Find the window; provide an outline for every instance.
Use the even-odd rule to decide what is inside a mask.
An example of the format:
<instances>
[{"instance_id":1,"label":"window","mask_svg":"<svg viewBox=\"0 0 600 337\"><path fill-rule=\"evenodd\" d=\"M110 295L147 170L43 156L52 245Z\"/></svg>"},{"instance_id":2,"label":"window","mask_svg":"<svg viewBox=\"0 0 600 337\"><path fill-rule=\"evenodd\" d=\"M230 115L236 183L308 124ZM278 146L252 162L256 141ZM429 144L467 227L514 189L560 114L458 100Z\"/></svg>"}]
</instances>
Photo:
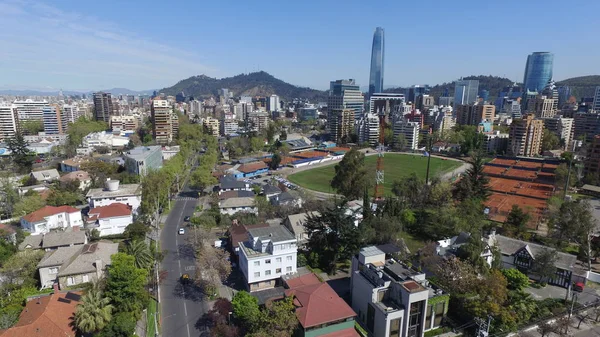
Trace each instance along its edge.
<instances>
[{"instance_id":1,"label":"window","mask_svg":"<svg viewBox=\"0 0 600 337\"><path fill-rule=\"evenodd\" d=\"M401 318L399 318L391 320L390 325L390 330L389 337L400 337L401 325Z\"/></svg>"},{"instance_id":2,"label":"window","mask_svg":"<svg viewBox=\"0 0 600 337\"><path fill-rule=\"evenodd\" d=\"M287 256L286 259L288 261L292 261L293 259L293 257L291 256Z\"/></svg>"},{"instance_id":3,"label":"window","mask_svg":"<svg viewBox=\"0 0 600 337\"><path fill-rule=\"evenodd\" d=\"M265 264L271 264L271 260L270 259L266 259L268 260L265 260Z\"/></svg>"},{"instance_id":4,"label":"window","mask_svg":"<svg viewBox=\"0 0 600 337\"><path fill-rule=\"evenodd\" d=\"M67 280L67 285L70 286L70 285L74 285L75 281L74 283L74 277L68 277Z\"/></svg>"},{"instance_id":5,"label":"window","mask_svg":"<svg viewBox=\"0 0 600 337\"><path fill-rule=\"evenodd\" d=\"M89 282L89 275L84 275L82 276L82 280L85 284L85 282Z\"/></svg>"},{"instance_id":6,"label":"window","mask_svg":"<svg viewBox=\"0 0 600 337\"><path fill-rule=\"evenodd\" d=\"M260 272L255 272L254 275L255 279L256 278L260 277Z\"/></svg>"},{"instance_id":7,"label":"window","mask_svg":"<svg viewBox=\"0 0 600 337\"><path fill-rule=\"evenodd\" d=\"M367 313L367 327L372 333L374 330L374 322L375 310L372 303L370 303L368 304Z\"/></svg>"},{"instance_id":8,"label":"window","mask_svg":"<svg viewBox=\"0 0 600 337\"><path fill-rule=\"evenodd\" d=\"M254 266L256 267L260 266L260 261L254 261Z\"/></svg>"},{"instance_id":9,"label":"window","mask_svg":"<svg viewBox=\"0 0 600 337\"><path fill-rule=\"evenodd\" d=\"M280 274L281 272L281 268L277 268L276 270L276 274Z\"/></svg>"},{"instance_id":10,"label":"window","mask_svg":"<svg viewBox=\"0 0 600 337\"><path fill-rule=\"evenodd\" d=\"M279 258L276 258L276 262L280 262L278 263L282 262L282 258L281 257L277 257Z\"/></svg>"},{"instance_id":11,"label":"window","mask_svg":"<svg viewBox=\"0 0 600 337\"><path fill-rule=\"evenodd\" d=\"M292 267L291 266L287 266L289 267L286 267L286 272L291 272L292 271Z\"/></svg>"},{"instance_id":12,"label":"window","mask_svg":"<svg viewBox=\"0 0 600 337\"><path fill-rule=\"evenodd\" d=\"M442 320L444 316L444 311L446 303L447 302L440 302L435 306L435 310L434 327L437 327L441 325L442 324Z\"/></svg>"},{"instance_id":13,"label":"window","mask_svg":"<svg viewBox=\"0 0 600 337\"><path fill-rule=\"evenodd\" d=\"M48 273L51 274L57 274L58 272L58 267L51 267L50 269L49 267Z\"/></svg>"},{"instance_id":14,"label":"window","mask_svg":"<svg viewBox=\"0 0 600 337\"><path fill-rule=\"evenodd\" d=\"M431 323L433 310L433 305L428 305L427 309L426 310L425 328L425 329L429 329L431 327Z\"/></svg>"},{"instance_id":15,"label":"window","mask_svg":"<svg viewBox=\"0 0 600 337\"><path fill-rule=\"evenodd\" d=\"M414 303L410 304L409 325L407 337L415 337L420 336L423 329L421 324L423 317L423 308L425 301L414 302Z\"/></svg>"},{"instance_id":16,"label":"window","mask_svg":"<svg viewBox=\"0 0 600 337\"><path fill-rule=\"evenodd\" d=\"M265 272L265 276L270 276L271 274L271 270L266 270Z\"/></svg>"}]
</instances>

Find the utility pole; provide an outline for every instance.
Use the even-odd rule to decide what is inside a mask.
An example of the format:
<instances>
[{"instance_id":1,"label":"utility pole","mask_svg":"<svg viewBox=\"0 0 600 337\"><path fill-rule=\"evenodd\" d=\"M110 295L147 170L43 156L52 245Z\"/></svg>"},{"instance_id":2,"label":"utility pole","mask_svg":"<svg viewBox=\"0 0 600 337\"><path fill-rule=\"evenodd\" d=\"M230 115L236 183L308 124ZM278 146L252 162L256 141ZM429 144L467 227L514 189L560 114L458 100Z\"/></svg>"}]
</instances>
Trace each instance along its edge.
<instances>
[{"instance_id":1,"label":"utility pole","mask_svg":"<svg viewBox=\"0 0 600 337\"><path fill-rule=\"evenodd\" d=\"M426 185L430 184L429 183L430 162L431 156L432 140L432 136L430 132L429 136L428 147L426 151L428 159L427 163L426 180ZM431 130L430 131L431 133Z\"/></svg>"},{"instance_id":2,"label":"utility pole","mask_svg":"<svg viewBox=\"0 0 600 337\"><path fill-rule=\"evenodd\" d=\"M572 157L569 161L569 164L568 173L565 185L563 196L563 201L566 200L567 193L570 181L570 177L571 173L573 160L575 159L575 143L576 145L575 141L573 145Z\"/></svg>"},{"instance_id":3,"label":"utility pole","mask_svg":"<svg viewBox=\"0 0 600 337\"><path fill-rule=\"evenodd\" d=\"M487 322L480 318L475 318L476 323L478 327L476 335L478 337L488 337L489 335L489 330L491 323L492 317L488 315L488 319Z\"/></svg>"},{"instance_id":4,"label":"utility pole","mask_svg":"<svg viewBox=\"0 0 600 337\"><path fill-rule=\"evenodd\" d=\"M575 301L576 303L577 297L577 293L575 292L573 292L572 297L572 301L568 317L567 323L565 329L566 329L565 333L568 335L569 326L570 320L573 312L574 306Z\"/></svg>"}]
</instances>

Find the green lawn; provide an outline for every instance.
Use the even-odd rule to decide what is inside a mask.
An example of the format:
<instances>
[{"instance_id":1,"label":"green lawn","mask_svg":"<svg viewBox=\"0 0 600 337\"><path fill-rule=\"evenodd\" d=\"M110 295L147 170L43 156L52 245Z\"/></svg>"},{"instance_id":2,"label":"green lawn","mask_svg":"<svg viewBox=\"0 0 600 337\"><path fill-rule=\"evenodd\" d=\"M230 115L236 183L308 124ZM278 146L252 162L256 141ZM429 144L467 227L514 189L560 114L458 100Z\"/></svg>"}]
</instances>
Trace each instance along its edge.
<instances>
[{"instance_id":1,"label":"green lawn","mask_svg":"<svg viewBox=\"0 0 600 337\"><path fill-rule=\"evenodd\" d=\"M402 177L415 173L424 179L426 175L427 161L427 157L416 155L396 154L386 153L384 160L385 181L384 186L386 194L391 194L391 188L393 181L397 180ZM333 177L335 172L335 164L308 170L293 174L287 177L291 182L311 190L329 193L334 193L330 186L330 182ZM461 162L450 160L445 160L432 157L430 165L430 178L454 169L460 166ZM371 180L374 182L377 156L366 156L365 163Z\"/></svg>"}]
</instances>

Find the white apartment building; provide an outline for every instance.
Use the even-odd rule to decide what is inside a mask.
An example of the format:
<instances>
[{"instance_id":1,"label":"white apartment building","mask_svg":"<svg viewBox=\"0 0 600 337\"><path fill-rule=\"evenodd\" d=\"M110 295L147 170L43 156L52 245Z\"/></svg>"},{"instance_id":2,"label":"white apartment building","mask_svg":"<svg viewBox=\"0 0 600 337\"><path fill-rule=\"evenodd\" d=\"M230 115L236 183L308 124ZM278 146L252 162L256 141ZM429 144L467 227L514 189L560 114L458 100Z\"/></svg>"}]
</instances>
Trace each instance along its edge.
<instances>
[{"instance_id":1,"label":"white apartment building","mask_svg":"<svg viewBox=\"0 0 600 337\"><path fill-rule=\"evenodd\" d=\"M82 140L82 146L85 148L92 149L92 150L100 147L117 148L121 148L129 144L129 137L120 136L104 131L99 132L91 133L85 136Z\"/></svg>"},{"instance_id":2,"label":"white apartment building","mask_svg":"<svg viewBox=\"0 0 600 337\"><path fill-rule=\"evenodd\" d=\"M18 121L31 120L36 120L43 121L43 109L49 105L47 101L35 101L31 99L27 99L23 101L17 100L13 102L13 105L17 110Z\"/></svg>"},{"instance_id":3,"label":"white apartment building","mask_svg":"<svg viewBox=\"0 0 600 337\"><path fill-rule=\"evenodd\" d=\"M71 206L61 206L57 207L51 206L45 206L45 207L26 215L21 218L20 222L21 226L24 230L32 235L46 234L52 230L64 230L68 228L79 227L83 226L81 211Z\"/></svg>"},{"instance_id":4,"label":"white apartment building","mask_svg":"<svg viewBox=\"0 0 600 337\"><path fill-rule=\"evenodd\" d=\"M0 103L0 140L2 140L13 137L17 130L17 123L18 123L16 107L14 105L5 103Z\"/></svg>"},{"instance_id":5,"label":"white apartment building","mask_svg":"<svg viewBox=\"0 0 600 337\"><path fill-rule=\"evenodd\" d=\"M240 249L239 258L239 267L243 274L247 282L249 291L253 291L275 287L278 279L285 275L295 274L297 271L297 245L296 238L288 229L283 226L276 226L274 227L255 228L248 230L248 241L239 244Z\"/></svg>"},{"instance_id":6,"label":"white apartment building","mask_svg":"<svg viewBox=\"0 0 600 337\"><path fill-rule=\"evenodd\" d=\"M237 133L238 129L238 122L235 118L234 114L230 113L228 114L223 114L223 116L220 122L220 134L224 136L233 134Z\"/></svg>"},{"instance_id":7,"label":"white apartment building","mask_svg":"<svg viewBox=\"0 0 600 337\"><path fill-rule=\"evenodd\" d=\"M394 124L393 133L395 141L400 134L404 135L406 149L416 150L418 147L419 136L420 126L418 122L410 122L403 120L399 120Z\"/></svg>"},{"instance_id":8,"label":"white apartment building","mask_svg":"<svg viewBox=\"0 0 600 337\"><path fill-rule=\"evenodd\" d=\"M64 129L68 128L68 124L74 123L76 121L82 116L84 116L87 109L80 109L80 107L76 105L64 104L61 109L61 118L62 124Z\"/></svg>"},{"instance_id":9,"label":"white apartment building","mask_svg":"<svg viewBox=\"0 0 600 337\"><path fill-rule=\"evenodd\" d=\"M600 112L600 86L598 86L597 88L596 86L593 102L592 109L597 112Z\"/></svg>"},{"instance_id":10,"label":"white apartment building","mask_svg":"<svg viewBox=\"0 0 600 337\"><path fill-rule=\"evenodd\" d=\"M215 137L219 137L220 125L219 120L215 118L209 116L203 119L203 126L208 130L211 135Z\"/></svg>"},{"instance_id":11,"label":"white apartment building","mask_svg":"<svg viewBox=\"0 0 600 337\"><path fill-rule=\"evenodd\" d=\"M263 112L253 112L249 114L249 121L251 126L250 131L254 131L260 133L267 128L269 123L270 119L268 114Z\"/></svg>"},{"instance_id":12,"label":"white apartment building","mask_svg":"<svg viewBox=\"0 0 600 337\"><path fill-rule=\"evenodd\" d=\"M574 133L575 129L574 125L574 118L565 118L559 115L552 118L544 118L544 127L556 135L559 139L563 140L565 145L564 150L571 148L570 145L574 138Z\"/></svg>"},{"instance_id":13,"label":"white apartment building","mask_svg":"<svg viewBox=\"0 0 600 337\"><path fill-rule=\"evenodd\" d=\"M90 208L106 206L116 203L121 203L130 207L135 215L138 211L141 204L141 184L126 184L120 185L118 180L107 180L105 188L100 188L90 189L86 195Z\"/></svg>"},{"instance_id":14,"label":"white apartment building","mask_svg":"<svg viewBox=\"0 0 600 337\"><path fill-rule=\"evenodd\" d=\"M134 222L131 208L124 203L114 203L107 206L103 206L92 208L88 213L88 217L86 221L86 229L90 230L94 229L98 230L101 236L120 234L124 233L127 226Z\"/></svg>"},{"instance_id":15,"label":"white apartment building","mask_svg":"<svg viewBox=\"0 0 600 337\"><path fill-rule=\"evenodd\" d=\"M367 143L371 146L375 147L378 143L380 127L379 126L379 119L378 115L371 113L366 113L362 119L358 121L356 129L358 134L360 144Z\"/></svg>"},{"instance_id":16,"label":"white apartment building","mask_svg":"<svg viewBox=\"0 0 600 337\"><path fill-rule=\"evenodd\" d=\"M190 114L196 115L200 115L202 111L202 102L201 102L197 100L191 100L193 101L189 101L189 104Z\"/></svg>"},{"instance_id":17,"label":"white apartment building","mask_svg":"<svg viewBox=\"0 0 600 337\"><path fill-rule=\"evenodd\" d=\"M279 105L279 97L276 95L272 95L268 98L267 105L268 111L271 112L279 111L280 110Z\"/></svg>"}]
</instances>

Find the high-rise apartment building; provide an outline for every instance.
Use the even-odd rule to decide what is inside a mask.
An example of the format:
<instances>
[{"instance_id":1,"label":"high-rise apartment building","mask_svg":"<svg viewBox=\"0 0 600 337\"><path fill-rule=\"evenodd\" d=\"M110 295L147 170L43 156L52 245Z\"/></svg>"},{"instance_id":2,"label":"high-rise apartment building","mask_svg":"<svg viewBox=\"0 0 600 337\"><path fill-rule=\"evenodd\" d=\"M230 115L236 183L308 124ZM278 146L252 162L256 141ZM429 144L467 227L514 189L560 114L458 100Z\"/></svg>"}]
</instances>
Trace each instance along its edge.
<instances>
[{"instance_id":1,"label":"high-rise apartment building","mask_svg":"<svg viewBox=\"0 0 600 337\"><path fill-rule=\"evenodd\" d=\"M600 86L598 86L595 91L594 98L593 102L592 109L597 112L600 113Z\"/></svg>"},{"instance_id":2,"label":"high-rise apartment building","mask_svg":"<svg viewBox=\"0 0 600 337\"><path fill-rule=\"evenodd\" d=\"M111 116L110 123L110 127L114 133L119 133L125 131L134 131L138 129L139 121L137 117L132 115L127 115L123 116Z\"/></svg>"},{"instance_id":3,"label":"high-rise apartment building","mask_svg":"<svg viewBox=\"0 0 600 337\"><path fill-rule=\"evenodd\" d=\"M374 114L378 116L383 115L385 119L388 123L398 116L403 116L403 108L406 103L405 95L396 93L376 93L371 95L369 99L369 113Z\"/></svg>"},{"instance_id":4,"label":"high-rise apartment building","mask_svg":"<svg viewBox=\"0 0 600 337\"><path fill-rule=\"evenodd\" d=\"M377 27L374 33L373 39L371 61L370 73L369 88L369 96L375 93L379 93L383 92L384 72L384 31L382 27Z\"/></svg>"},{"instance_id":5,"label":"high-rise apartment building","mask_svg":"<svg viewBox=\"0 0 600 337\"><path fill-rule=\"evenodd\" d=\"M461 105L456 105L456 115L457 123L461 125L477 125L483 121L493 121L495 117L495 105L487 104L476 104L470 105L465 104Z\"/></svg>"},{"instance_id":6,"label":"high-rise apartment building","mask_svg":"<svg viewBox=\"0 0 600 337\"><path fill-rule=\"evenodd\" d=\"M202 112L202 102L201 102L197 100L190 100L188 104L189 104L190 113L194 115L200 115Z\"/></svg>"},{"instance_id":7,"label":"high-rise apartment building","mask_svg":"<svg viewBox=\"0 0 600 337\"><path fill-rule=\"evenodd\" d=\"M328 116L328 127L330 134L330 139L335 142L340 143L346 143L350 141L349 137L354 131L355 115L355 111L351 109L334 109L329 111Z\"/></svg>"},{"instance_id":8,"label":"high-rise apartment building","mask_svg":"<svg viewBox=\"0 0 600 337\"><path fill-rule=\"evenodd\" d=\"M417 97L421 95L427 95L430 93L431 87L428 85L414 85L405 90L406 102L416 103Z\"/></svg>"},{"instance_id":9,"label":"high-rise apartment building","mask_svg":"<svg viewBox=\"0 0 600 337\"><path fill-rule=\"evenodd\" d=\"M220 127L220 123L218 119L209 116L203 119L203 125L206 130L213 136L215 137L219 137Z\"/></svg>"},{"instance_id":10,"label":"high-rise apartment building","mask_svg":"<svg viewBox=\"0 0 600 337\"><path fill-rule=\"evenodd\" d=\"M557 136L561 140L564 145L564 150L571 148L570 144L573 139L574 133L574 118L566 118L559 115L551 118L544 118L544 127Z\"/></svg>"},{"instance_id":11,"label":"high-rise apartment building","mask_svg":"<svg viewBox=\"0 0 600 337\"><path fill-rule=\"evenodd\" d=\"M357 124L357 131L359 139L359 144L367 143L371 146L375 147L378 143L380 127L379 126L379 116L375 114L367 113Z\"/></svg>"},{"instance_id":12,"label":"high-rise apartment building","mask_svg":"<svg viewBox=\"0 0 600 337\"><path fill-rule=\"evenodd\" d=\"M94 112L94 116L95 120L104 122L109 123L111 117L114 113L114 107L111 94L102 92L98 92L93 94Z\"/></svg>"},{"instance_id":13,"label":"high-rise apartment building","mask_svg":"<svg viewBox=\"0 0 600 337\"><path fill-rule=\"evenodd\" d=\"M9 138L13 138L19 128L18 122L17 109L13 104L5 103L0 103L0 140L3 141Z\"/></svg>"},{"instance_id":14,"label":"high-rise apartment building","mask_svg":"<svg viewBox=\"0 0 600 337\"><path fill-rule=\"evenodd\" d=\"M592 137L592 141L588 149L588 153L584 162L584 167L585 175L595 178L597 182L600 178L600 135L596 135Z\"/></svg>"},{"instance_id":15,"label":"high-rise apartment building","mask_svg":"<svg viewBox=\"0 0 600 337\"><path fill-rule=\"evenodd\" d=\"M465 104L472 104L476 102L478 93L479 85L479 80L462 80L462 79L455 82L454 104L455 106Z\"/></svg>"},{"instance_id":16,"label":"high-rise apartment building","mask_svg":"<svg viewBox=\"0 0 600 337\"><path fill-rule=\"evenodd\" d=\"M558 99L550 98L539 94L536 98L530 99L527 103L527 112L535 114L536 117L541 118L551 118L555 116L558 112Z\"/></svg>"},{"instance_id":17,"label":"high-rise apartment building","mask_svg":"<svg viewBox=\"0 0 600 337\"><path fill-rule=\"evenodd\" d=\"M574 136L575 139L580 139L580 137L586 137L585 141L589 143L592 141L594 136L600 134L600 113L594 113L578 112L574 114L574 129L575 127Z\"/></svg>"},{"instance_id":18,"label":"high-rise apartment building","mask_svg":"<svg viewBox=\"0 0 600 337\"><path fill-rule=\"evenodd\" d=\"M523 84L524 82L524 91L527 91L541 93L541 92L552 78L553 72L553 54L548 52L534 52L528 56L525 70Z\"/></svg>"},{"instance_id":19,"label":"high-rise apartment building","mask_svg":"<svg viewBox=\"0 0 600 337\"><path fill-rule=\"evenodd\" d=\"M44 132L47 134L62 134L67 130L63 130L61 114L61 110L59 106L55 105L51 105L43 108L43 122Z\"/></svg>"},{"instance_id":20,"label":"high-rise apartment building","mask_svg":"<svg viewBox=\"0 0 600 337\"><path fill-rule=\"evenodd\" d=\"M330 81L330 90L328 100L328 111L351 109L354 113L354 119L357 120L361 119L364 111L364 97L358 85L357 86L354 79L347 80Z\"/></svg>"},{"instance_id":21,"label":"high-rise apartment building","mask_svg":"<svg viewBox=\"0 0 600 337\"><path fill-rule=\"evenodd\" d=\"M407 149L414 150L418 148L419 135L420 129L420 122L410 122L406 120L399 120L394 124L393 129L393 136L394 142L398 141L400 134L404 139L404 148Z\"/></svg>"},{"instance_id":22,"label":"high-rise apartment building","mask_svg":"<svg viewBox=\"0 0 600 337\"><path fill-rule=\"evenodd\" d=\"M163 145L167 145L172 142L176 135L178 130L178 120L177 115L173 113L171 106L167 100L157 99L153 99L151 106L151 116L153 124L153 136L157 144Z\"/></svg>"},{"instance_id":23,"label":"high-rise apartment building","mask_svg":"<svg viewBox=\"0 0 600 337\"><path fill-rule=\"evenodd\" d=\"M272 95L268 98L267 103L267 108L269 112L275 112L280 110L279 104L280 100L278 96L276 95Z\"/></svg>"},{"instance_id":24,"label":"high-rise apartment building","mask_svg":"<svg viewBox=\"0 0 600 337\"><path fill-rule=\"evenodd\" d=\"M524 118L514 120L510 126L509 133L509 143L508 150L509 154L516 156L536 156L541 153L542 137L544 125L542 119L535 119L534 114L528 114L522 117Z\"/></svg>"},{"instance_id":25,"label":"high-rise apartment building","mask_svg":"<svg viewBox=\"0 0 600 337\"><path fill-rule=\"evenodd\" d=\"M83 116L85 112L80 110L77 105L65 104L61 107L61 119L63 127L63 129L67 129L69 124L73 123L78 120L81 116Z\"/></svg>"},{"instance_id":26,"label":"high-rise apartment building","mask_svg":"<svg viewBox=\"0 0 600 337\"><path fill-rule=\"evenodd\" d=\"M238 122L233 114L229 113L230 114L223 114L220 123L220 131L221 135L225 136L235 134L238 132Z\"/></svg>"},{"instance_id":27,"label":"high-rise apartment building","mask_svg":"<svg viewBox=\"0 0 600 337\"><path fill-rule=\"evenodd\" d=\"M49 106L48 102L44 100L42 101L37 101L30 99L24 100L16 100L13 104L17 111L18 120L21 122L32 120L43 121L43 112L44 108Z\"/></svg>"},{"instance_id":28,"label":"high-rise apartment building","mask_svg":"<svg viewBox=\"0 0 600 337\"><path fill-rule=\"evenodd\" d=\"M250 131L261 133L265 130L266 130L268 126L270 121L269 114L265 112L262 112L258 111L256 112L252 112L248 114L248 124L249 122Z\"/></svg>"}]
</instances>

